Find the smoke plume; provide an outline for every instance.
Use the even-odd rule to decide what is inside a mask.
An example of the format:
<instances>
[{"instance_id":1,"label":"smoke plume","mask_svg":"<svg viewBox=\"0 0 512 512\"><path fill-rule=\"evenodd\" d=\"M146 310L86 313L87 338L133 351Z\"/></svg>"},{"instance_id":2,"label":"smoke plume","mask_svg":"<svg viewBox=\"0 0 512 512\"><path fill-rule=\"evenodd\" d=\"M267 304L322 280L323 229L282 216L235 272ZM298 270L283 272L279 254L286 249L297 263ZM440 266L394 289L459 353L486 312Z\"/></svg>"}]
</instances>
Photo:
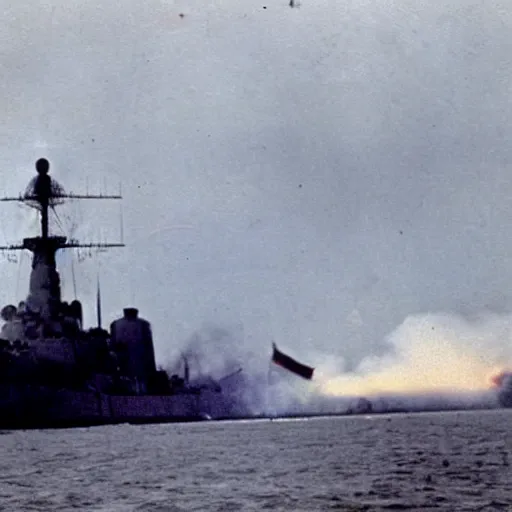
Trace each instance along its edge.
<instances>
[{"instance_id":1,"label":"smoke plume","mask_svg":"<svg viewBox=\"0 0 512 512\"><path fill-rule=\"evenodd\" d=\"M491 377L499 370L512 363L512 351L510 341L511 315L488 315L472 318L468 318L446 314L429 314L409 316L386 340L390 351L382 357L369 357L363 360L355 372L334 376L320 370L321 389L326 394L336 396L351 394L362 395L435 393L479 392L488 389L491 383Z\"/></svg>"},{"instance_id":2,"label":"smoke plume","mask_svg":"<svg viewBox=\"0 0 512 512\"><path fill-rule=\"evenodd\" d=\"M319 355L313 351L301 355L303 361L317 365L313 381L305 381L272 364L265 349L258 354L244 351L242 341L228 327L204 326L189 339L184 352L190 362L193 378L197 383L219 382L225 374L229 376L222 385L225 398L231 402L231 412L248 415L317 414L341 413L369 406L362 399L368 399L373 411L381 412L397 410L439 410L453 408L469 409L479 407L496 407L496 397L492 387L492 377L502 370L512 366L512 353L510 338L512 315L487 314L473 317L438 313L410 316L384 340L388 351L383 355L365 357L354 371L343 371L343 361L329 355ZM243 367L242 374L228 375Z\"/></svg>"}]
</instances>

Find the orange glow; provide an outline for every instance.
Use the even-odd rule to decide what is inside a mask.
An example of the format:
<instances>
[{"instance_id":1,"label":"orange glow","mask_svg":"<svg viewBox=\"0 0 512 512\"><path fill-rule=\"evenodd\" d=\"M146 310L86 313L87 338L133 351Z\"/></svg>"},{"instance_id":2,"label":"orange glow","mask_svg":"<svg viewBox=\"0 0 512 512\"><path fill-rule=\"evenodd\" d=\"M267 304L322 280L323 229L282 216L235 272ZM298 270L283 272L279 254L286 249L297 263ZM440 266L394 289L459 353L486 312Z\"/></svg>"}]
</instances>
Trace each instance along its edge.
<instances>
[{"instance_id":1,"label":"orange glow","mask_svg":"<svg viewBox=\"0 0 512 512\"><path fill-rule=\"evenodd\" d=\"M483 391L502 383L504 361L500 362L486 339L485 334L460 321L458 325L453 326L453 322L448 326L440 323L438 318L425 316L424 318L413 317L405 322L395 331L390 339L392 343L394 355L377 358L373 357L363 361L356 373L334 376L318 374L319 387L322 393L333 396L373 396L381 394L413 394L427 392Z\"/></svg>"},{"instance_id":2,"label":"orange glow","mask_svg":"<svg viewBox=\"0 0 512 512\"><path fill-rule=\"evenodd\" d=\"M493 375L490 380L491 380L491 384L495 387L501 387L505 378L508 377L506 376L512 373L512 372L508 370L503 370L498 373Z\"/></svg>"}]
</instances>

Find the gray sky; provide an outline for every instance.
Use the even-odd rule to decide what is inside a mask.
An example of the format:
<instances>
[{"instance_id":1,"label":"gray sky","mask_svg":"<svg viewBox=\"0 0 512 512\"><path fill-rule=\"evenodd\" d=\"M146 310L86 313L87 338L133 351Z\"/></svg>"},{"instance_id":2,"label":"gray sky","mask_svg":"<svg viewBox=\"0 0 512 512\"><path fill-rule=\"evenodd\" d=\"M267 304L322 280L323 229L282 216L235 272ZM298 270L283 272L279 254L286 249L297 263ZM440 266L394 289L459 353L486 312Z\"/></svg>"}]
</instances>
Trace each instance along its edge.
<instances>
[{"instance_id":1,"label":"gray sky","mask_svg":"<svg viewBox=\"0 0 512 512\"><path fill-rule=\"evenodd\" d=\"M509 230L512 213L511 142L512 8L509 3L489 0L374 1L302 0L300 8L289 9L287 0L147 2L26 2L1 1L4 18L0 30L0 103L2 107L0 170L6 195L20 191L31 178L34 160L42 155L51 159L53 174L67 190L82 191L107 187L115 192L123 180L125 248L101 257L104 316L112 321L125 305L135 305L153 325L158 359L171 357L203 322L234 326L244 334L241 344L266 358L271 340L315 362L327 355L357 359L378 353L386 336L410 316L436 312L469 315L512 310L512 239ZM81 206L79 236L118 240L118 208L107 205L100 215L95 207ZM25 298L27 283L17 281L17 265L2 263L2 303ZM75 263L79 296L94 303L96 262ZM15 226L4 226L9 241L23 235L20 209L8 210ZM73 294L69 256L62 255L62 277L67 298ZM27 256L21 269L29 270Z\"/></svg>"}]
</instances>

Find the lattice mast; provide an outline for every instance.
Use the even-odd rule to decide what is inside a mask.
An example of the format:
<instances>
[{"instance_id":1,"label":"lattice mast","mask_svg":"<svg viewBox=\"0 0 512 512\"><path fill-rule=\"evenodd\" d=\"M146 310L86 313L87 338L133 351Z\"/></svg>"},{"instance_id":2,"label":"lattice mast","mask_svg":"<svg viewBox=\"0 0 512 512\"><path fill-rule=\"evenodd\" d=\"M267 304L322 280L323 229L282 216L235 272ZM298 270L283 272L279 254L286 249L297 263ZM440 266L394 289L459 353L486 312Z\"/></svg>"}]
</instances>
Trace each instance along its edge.
<instances>
[{"instance_id":1,"label":"lattice mast","mask_svg":"<svg viewBox=\"0 0 512 512\"><path fill-rule=\"evenodd\" d=\"M37 237L25 238L20 245L0 246L1 251L26 250L32 251L33 255L29 294L26 305L29 310L40 314L43 318L50 319L55 317L59 312L61 301L60 278L56 266L55 255L58 249L79 248L99 248L124 247L124 243L80 243L74 239L69 240L64 236L50 236L49 231L49 210L67 199L105 199L118 200L122 199L122 195L91 195L67 194L61 186L49 176L50 165L47 159L41 158L36 163L37 176L30 183L25 193L17 197L9 197L1 198L0 201L15 201L24 203L40 211L41 235Z\"/></svg>"}]
</instances>

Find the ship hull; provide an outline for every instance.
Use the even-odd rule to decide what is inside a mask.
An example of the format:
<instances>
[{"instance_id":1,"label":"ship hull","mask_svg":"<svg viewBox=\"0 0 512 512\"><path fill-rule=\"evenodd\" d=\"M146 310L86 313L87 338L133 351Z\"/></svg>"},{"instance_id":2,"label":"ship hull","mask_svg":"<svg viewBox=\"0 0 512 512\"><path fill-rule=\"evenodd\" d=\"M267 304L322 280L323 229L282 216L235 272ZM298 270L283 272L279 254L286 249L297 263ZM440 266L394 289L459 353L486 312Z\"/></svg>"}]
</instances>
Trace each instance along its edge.
<instances>
[{"instance_id":1,"label":"ship hull","mask_svg":"<svg viewBox=\"0 0 512 512\"><path fill-rule=\"evenodd\" d=\"M56 389L40 386L4 384L0 388L0 429L24 429L84 427L125 423L144 424L200 421L220 417L224 412L218 397L183 393L169 396L131 396L111 395L90 391L79 391Z\"/></svg>"}]
</instances>

